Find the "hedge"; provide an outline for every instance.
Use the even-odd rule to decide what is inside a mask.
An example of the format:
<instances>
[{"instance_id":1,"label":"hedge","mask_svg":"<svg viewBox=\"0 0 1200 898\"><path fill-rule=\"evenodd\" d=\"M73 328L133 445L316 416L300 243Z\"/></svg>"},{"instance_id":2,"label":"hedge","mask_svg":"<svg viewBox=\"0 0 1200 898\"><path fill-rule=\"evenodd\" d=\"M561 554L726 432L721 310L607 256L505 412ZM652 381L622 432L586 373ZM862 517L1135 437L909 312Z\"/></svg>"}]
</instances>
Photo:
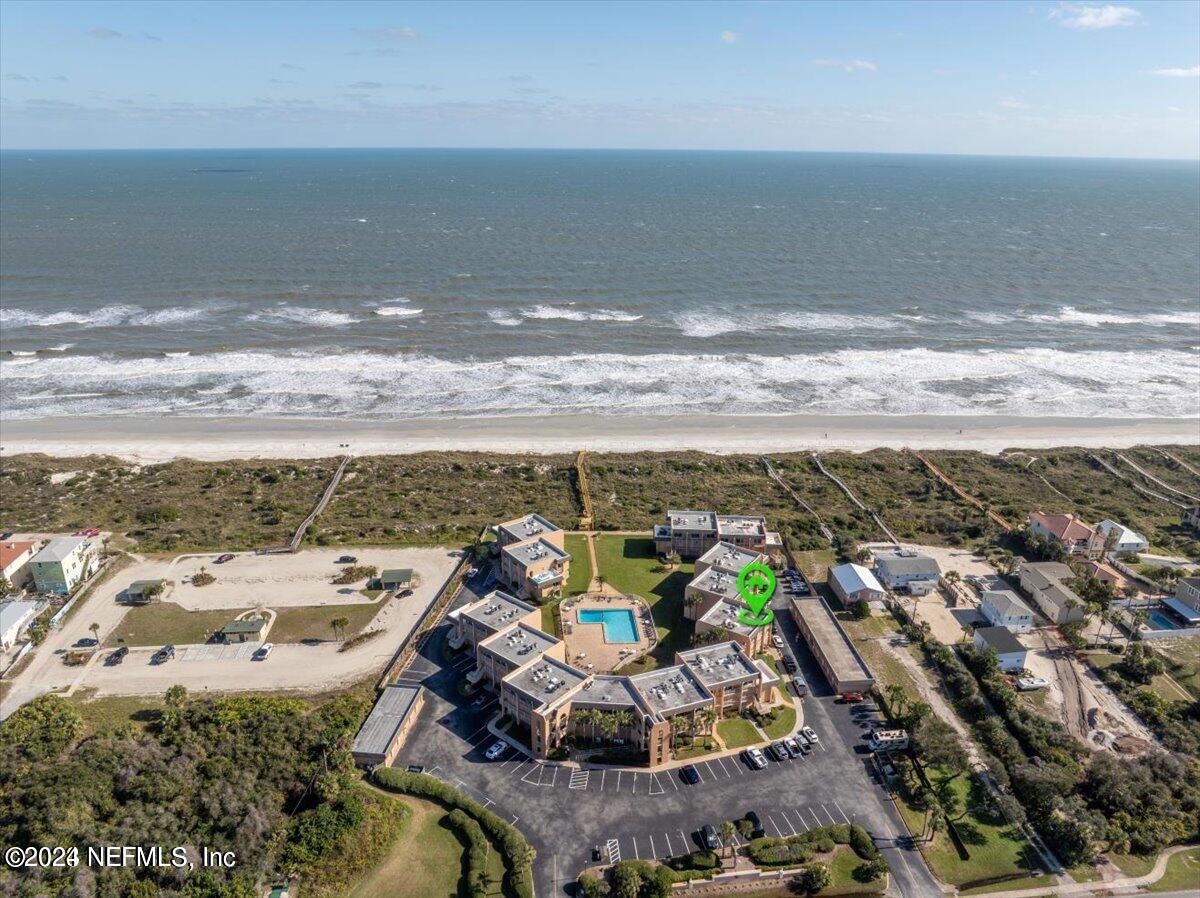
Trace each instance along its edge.
<instances>
[{"instance_id":1,"label":"hedge","mask_svg":"<svg viewBox=\"0 0 1200 898\"><path fill-rule=\"evenodd\" d=\"M848 845L858 857L866 861L882 860L881 855L868 831L858 824L836 824L817 828L804 833L785 838L768 837L752 840L747 848L754 863L763 867L784 867L801 865L810 862L814 853L829 853L837 844Z\"/></svg>"},{"instance_id":2,"label":"hedge","mask_svg":"<svg viewBox=\"0 0 1200 898\"><path fill-rule=\"evenodd\" d=\"M463 838L467 844L467 882L472 898L486 898L488 893L487 866L489 843L480 825L460 808L456 808L448 816L448 822Z\"/></svg>"},{"instance_id":3,"label":"hedge","mask_svg":"<svg viewBox=\"0 0 1200 898\"><path fill-rule=\"evenodd\" d=\"M373 771L372 778L377 785L386 790L435 801L452 810L459 809L474 819L486 834L499 845L505 860L505 888L513 898L534 898L532 863L535 853L533 849L517 829L495 814L440 780L426 774L414 774L394 768L380 768Z\"/></svg>"}]
</instances>

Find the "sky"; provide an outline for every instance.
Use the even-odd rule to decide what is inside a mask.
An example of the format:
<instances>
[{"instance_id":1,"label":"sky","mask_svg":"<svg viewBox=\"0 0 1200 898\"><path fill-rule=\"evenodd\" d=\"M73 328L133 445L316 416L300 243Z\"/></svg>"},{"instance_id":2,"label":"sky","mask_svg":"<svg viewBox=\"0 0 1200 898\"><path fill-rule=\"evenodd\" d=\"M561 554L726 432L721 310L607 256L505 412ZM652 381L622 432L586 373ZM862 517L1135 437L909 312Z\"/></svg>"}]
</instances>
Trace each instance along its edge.
<instances>
[{"instance_id":1,"label":"sky","mask_svg":"<svg viewBox=\"0 0 1200 898\"><path fill-rule=\"evenodd\" d=\"M8 149L267 147L504 147L796 150L1021 155L1200 158L1200 2L823 2L559 2L47 2L4 1L0 6L0 147Z\"/></svg>"}]
</instances>

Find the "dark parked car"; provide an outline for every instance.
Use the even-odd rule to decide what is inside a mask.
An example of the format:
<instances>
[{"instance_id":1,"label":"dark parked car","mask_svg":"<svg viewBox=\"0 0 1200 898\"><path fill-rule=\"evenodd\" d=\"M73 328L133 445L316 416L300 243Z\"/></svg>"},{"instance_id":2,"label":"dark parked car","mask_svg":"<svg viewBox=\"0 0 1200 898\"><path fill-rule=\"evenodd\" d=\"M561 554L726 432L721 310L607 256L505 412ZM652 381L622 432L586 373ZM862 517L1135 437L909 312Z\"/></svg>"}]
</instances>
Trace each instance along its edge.
<instances>
[{"instance_id":1,"label":"dark parked car","mask_svg":"<svg viewBox=\"0 0 1200 898\"><path fill-rule=\"evenodd\" d=\"M174 658L175 654L175 650L173 645L166 645L153 655L150 663L157 664L164 663Z\"/></svg>"},{"instance_id":2,"label":"dark parked car","mask_svg":"<svg viewBox=\"0 0 1200 898\"><path fill-rule=\"evenodd\" d=\"M788 673L794 673L797 669L797 665L794 659L789 656L784 658L783 661L785 669Z\"/></svg>"},{"instance_id":3,"label":"dark parked car","mask_svg":"<svg viewBox=\"0 0 1200 898\"><path fill-rule=\"evenodd\" d=\"M223 564L234 559L235 555L232 553L224 553L216 558L214 563L219 564Z\"/></svg>"},{"instance_id":4,"label":"dark parked car","mask_svg":"<svg viewBox=\"0 0 1200 898\"><path fill-rule=\"evenodd\" d=\"M749 811L744 815L744 819L753 827L749 838L755 839L764 837L766 834L759 818L755 811Z\"/></svg>"},{"instance_id":5,"label":"dark parked car","mask_svg":"<svg viewBox=\"0 0 1200 898\"><path fill-rule=\"evenodd\" d=\"M792 759L790 754L783 742L776 742L769 745L769 750L773 758L778 761L783 761Z\"/></svg>"},{"instance_id":6,"label":"dark parked car","mask_svg":"<svg viewBox=\"0 0 1200 898\"><path fill-rule=\"evenodd\" d=\"M694 765L689 764L683 766L680 771L681 777L685 783L693 785L701 781L700 775Z\"/></svg>"},{"instance_id":7,"label":"dark parked car","mask_svg":"<svg viewBox=\"0 0 1200 898\"><path fill-rule=\"evenodd\" d=\"M706 849L715 851L721 848L722 844L715 828L710 824L706 824L700 829L701 841Z\"/></svg>"},{"instance_id":8,"label":"dark parked car","mask_svg":"<svg viewBox=\"0 0 1200 898\"><path fill-rule=\"evenodd\" d=\"M128 653L129 651L128 646L121 646L111 653L105 660L105 664L109 666L114 666L120 664Z\"/></svg>"},{"instance_id":9,"label":"dark parked car","mask_svg":"<svg viewBox=\"0 0 1200 898\"><path fill-rule=\"evenodd\" d=\"M79 639L75 642L73 647L78 648L86 648L95 647L99 644L97 639L89 637Z\"/></svg>"},{"instance_id":10,"label":"dark parked car","mask_svg":"<svg viewBox=\"0 0 1200 898\"><path fill-rule=\"evenodd\" d=\"M342 555L337 559L336 564L353 564L357 562L357 558L355 556L347 555Z\"/></svg>"}]
</instances>

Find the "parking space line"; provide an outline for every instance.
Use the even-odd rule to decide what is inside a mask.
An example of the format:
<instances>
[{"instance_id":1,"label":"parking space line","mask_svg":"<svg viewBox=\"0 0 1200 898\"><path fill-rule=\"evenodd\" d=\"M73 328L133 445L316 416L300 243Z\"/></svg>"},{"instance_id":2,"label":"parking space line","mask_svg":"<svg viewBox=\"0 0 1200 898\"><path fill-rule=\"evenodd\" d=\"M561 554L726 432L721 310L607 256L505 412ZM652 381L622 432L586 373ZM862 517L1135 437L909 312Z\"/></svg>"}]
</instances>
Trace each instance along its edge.
<instances>
[{"instance_id":1,"label":"parking space line","mask_svg":"<svg viewBox=\"0 0 1200 898\"><path fill-rule=\"evenodd\" d=\"M636 858L640 860L640 855L636 841L636 837L631 837L634 853Z\"/></svg>"},{"instance_id":2,"label":"parking space line","mask_svg":"<svg viewBox=\"0 0 1200 898\"><path fill-rule=\"evenodd\" d=\"M774 828L778 837L782 838L785 836L772 816L769 813L767 816L771 824Z\"/></svg>"},{"instance_id":3,"label":"parking space line","mask_svg":"<svg viewBox=\"0 0 1200 898\"><path fill-rule=\"evenodd\" d=\"M811 806L807 809L814 819L815 826L820 827L823 825L820 820Z\"/></svg>"},{"instance_id":4,"label":"parking space line","mask_svg":"<svg viewBox=\"0 0 1200 898\"><path fill-rule=\"evenodd\" d=\"M792 830L793 835L802 831L796 827L788 816L787 811L781 810L780 812L784 819Z\"/></svg>"},{"instance_id":5,"label":"parking space line","mask_svg":"<svg viewBox=\"0 0 1200 898\"><path fill-rule=\"evenodd\" d=\"M658 780L656 774L650 774L650 785L648 794L652 796L657 795L665 794L665 791Z\"/></svg>"},{"instance_id":6,"label":"parking space line","mask_svg":"<svg viewBox=\"0 0 1200 898\"><path fill-rule=\"evenodd\" d=\"M514 775L523 767L530 762L526 759L524 759L510 772L510 776Z\"/></svg>"},{"instance_id":7,"label":"parking space line","mask_svg":"<svg viewBox=\"0 0 1200 898\"><path fill-rule=\"evenodd\" d=\"M434 776L436 775L436 771L441 770L440 765L438 765L433 767L428 771L429 775Z\"/></svg>"},{"instance_id":8,"label":"parking space line","mask_svg":"<svg viewBox=\"0 0 1200 898\"><path fill-rule=\"evenodd\" d=\"M673 848L671 844L670 835L667 833L663 833L667 843L667 857L673 856L674 852Z\"/></svg>"},{"instance_id":9,"label":"parking space line","mask_svg":"<svg viewBox=\"0 0 1200 898\"><path fill-rule=\"evenodd\" d=\"M834 801L835 806L841 814L848 825L851 822L845 811L844 811L836 801Z\"/></svg>"},{"instance_id":10,"label":"parking space line","mask_svg":"<svg viewBox=\"0 0 1200 898\"><path fill-rule=\"evenodd\" d=\"M618 778L616 787L615 787L618 792L620 789L622 775L622 771L618 769Z\"/></svg>"},{"instance_id":11,"label":"parking space line","mask_svg":"<svg viewBox=\"0 0 1200 898\"><path fill-rule=\"evenodd\" d=\"M651 834L648 838L650 842L650 852L651 850L650 858L657 858L658 856L655 848L653 838Z\"/></svg>"},{"instance_id":12,"label":"parking space line","mask_svg":"<svg viewBox=\"0 0 1200 898\"><path fill-rule=\"evenodd\" d=\"M718 763L721 767L724 772L725 772L726 778L731 778L731 775L726 767L722 758L717 758Z\"/></svg>"},{"instance_id":13,"label":"parking space line","mask_svg":"<svg viewBox=\"0 0 1200 898\"><path fill-rule=\"evenodd\" d=\"M602 775L600 787L601 791L603 791L606 777L606 770L602 770Z\"/></svg>"},{"instance_id":14,"label":"parking space line","mask_svg":"<svg viewBox=\"0 0 1200 898\"><path fill-rule=\"evenodd\" d=\"M637 783L638 773L634 772L633 777L633 785L631 789L632 793L637 791ZM635 851L636 854L636 848Z\"/></svg>"},{"instance_id":15,"label":"parking space line","mask_svg":"<svg viewBox=\"0 0 1200 898\"><path fill-rule=\"evenodd\" d=\"M568 789L586 789L590 778L590 771L579 769L574 769L571 774L568 785Z\"/></svg>"},{"instance_id":16,"label":"parking space line","mask_svg":"<svg viewBox=\"0 0 1200 898\"><path fill-rule=\"evenodd\" d=\"M824 811L829 818L831 823L836 825L836 821L832 814L828 810L826 806L823 803L821 806Z\"/></svg>"},{"instance_id":17,"label":"parking space line","mask_svg":"<svg viewBox=\"0 0 1200 898\"><path fill-rule=\"evenodd\" d=\"M679 778L677 774L674 772L669 776L669 780L673 786L674 790L677 791L679 790L678 780Z\"/></svg>"},{"instance_id":18,"label":"parking space line","mask_svg":"<svg viewBox=\"0 0 1200 898\"><path fill-rule=\"evenodd\" d=\"M618 839L608 839L606 843L606 849L610 862L615 863L620 862L621 856L619 841Z\"/></svg>"},{"instance_id":19,"label":"parking space line","mask_svg":"<svg viewBox=\"0 0 1200 898\"><path fill-rule=\"evenodd\" d=\"M522 777L522 781L535 785L540 785L541 783L544 769L544 765L540 764L535 764L534 767L527 771L526 775ZM533 782L527 777L534 772L535 769L538 773L537 782Z\"/></svg>"},{"instance_id":20,"label":"parking space line","mask_svg":"<svg viewBox=\"0 0 1200 898\"><path fill-rule=\"evenodd\" d=\"M558 771L561 769L561 765L555 765L553 768L553 775L551 785L552 788L556 783Z\"/></svg>"},{"instance_id":21,"label":"parking space line","mask_svg":"<svg viewBox=\"0 0 1200 898\"><path fill-rule=\"evenodd\" d=\"M706 760L702 762L706 768L709 772L711 776L715 777L715 774L712 769L710 762Z\"/></svg>"},{"instance_id":22,"label":"parking space line","mask_svg":"<svg viewBox=\"0 0 1200 898\"><path fill-rule=\"evenodd\" d=\"M687 853L688 844L687 839L682 829L678 830L681 840L683 848L682 853Z\"/></svg>"}]
</instances>

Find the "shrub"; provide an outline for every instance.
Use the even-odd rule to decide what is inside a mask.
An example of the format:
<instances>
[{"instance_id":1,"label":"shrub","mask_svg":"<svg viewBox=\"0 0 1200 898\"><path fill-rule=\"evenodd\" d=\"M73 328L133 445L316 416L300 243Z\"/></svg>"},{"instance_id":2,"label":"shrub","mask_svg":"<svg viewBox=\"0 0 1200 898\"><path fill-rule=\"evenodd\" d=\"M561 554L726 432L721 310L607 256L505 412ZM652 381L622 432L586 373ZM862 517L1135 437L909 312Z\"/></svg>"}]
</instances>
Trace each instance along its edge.
<instances>
[{"instance_id":1,"label":"shrub","mask_svg":"<svg viewBox=\"0 0 1200 898\"><path fill-rule=\"evenodd\" d=\"M535 853L519 830L479 804L446 784L427 774L414 774L394 768L380 768L372 774L373 781L385 790L433 800L450 809L461 809L478 823L486 834L498 845L505 859L507 891L518 898L533 898L532 862Z\"/></svg>"},{"instance_id":2,"label":"shrub","mask_svg":"<svg viewBox=\"0 0 1200 898\"><path fill-rule=\"evenodd\" d=\"M580 894L585 898L605 898L609 893L609 888L606 882L587 873L583 873L578 877L577 882Z\"/></svg>"},{"instance_id":3,"label":"shrub","mask_svg":"<svg viewBox=\"0 0 1200 898\"><path fill-rule=\"evenodd\" d=\"M472 898L486 898L488 891L488 883L486 870L489 847L487 839L478 823L470 817L461 809L455 809L449 814L447 819L452 828L456 830L467 844L467 884Z\"/></svg>"},{"instance_id":4,"label":"shrub","mask_svg":"<svg viewBox=\"0 0 1200 898\"><path fill-rule=\"evenodd\" d=\"M879 857L880 853L872 838L865 828L856 824L851 826L849 836L849 844L855 854L864 860L870 861Z\"/></svg>"}]
</instances>

